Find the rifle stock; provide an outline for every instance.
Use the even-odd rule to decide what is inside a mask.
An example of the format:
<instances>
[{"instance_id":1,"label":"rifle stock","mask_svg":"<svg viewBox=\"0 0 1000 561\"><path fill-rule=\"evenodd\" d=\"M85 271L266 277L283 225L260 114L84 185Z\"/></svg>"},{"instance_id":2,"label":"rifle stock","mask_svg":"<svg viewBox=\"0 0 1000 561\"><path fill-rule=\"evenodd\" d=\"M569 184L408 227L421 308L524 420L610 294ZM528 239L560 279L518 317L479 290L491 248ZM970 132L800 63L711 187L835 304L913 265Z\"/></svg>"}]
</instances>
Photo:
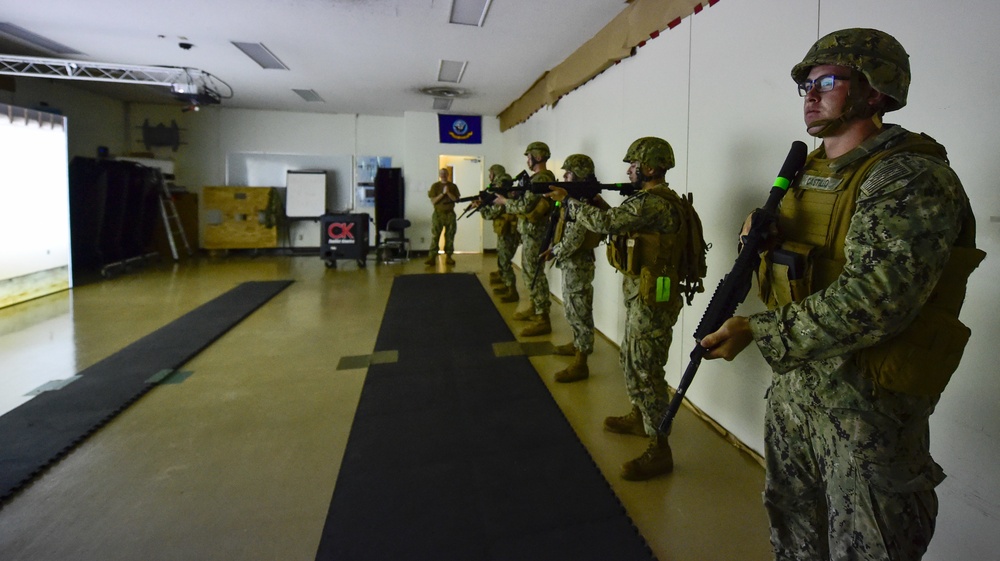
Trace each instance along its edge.
<instances>
[{"instance_id":1,"label":"rifle stock","mask_svg":"<svg viewBox=\"0 0 1000 561\"><path fill-rule=\"evenodd\" d=\"M807 153L807 146L802 141L794 141L771 189L766 204L753 215L749 232L743 239L743 246L731 270L720 282L694 334L696 344L690 355L690 360L664 416L659 423L659 431L668 434L685 395L707 351L700 343L704 337L718 330L724 322L733 316L739 304L743 302L751 287L753 274L757 269L760 261L759 250L770 237L770 227L776 220L778 207L789 186L804 166Z\"/></svg>"}]
</instances>

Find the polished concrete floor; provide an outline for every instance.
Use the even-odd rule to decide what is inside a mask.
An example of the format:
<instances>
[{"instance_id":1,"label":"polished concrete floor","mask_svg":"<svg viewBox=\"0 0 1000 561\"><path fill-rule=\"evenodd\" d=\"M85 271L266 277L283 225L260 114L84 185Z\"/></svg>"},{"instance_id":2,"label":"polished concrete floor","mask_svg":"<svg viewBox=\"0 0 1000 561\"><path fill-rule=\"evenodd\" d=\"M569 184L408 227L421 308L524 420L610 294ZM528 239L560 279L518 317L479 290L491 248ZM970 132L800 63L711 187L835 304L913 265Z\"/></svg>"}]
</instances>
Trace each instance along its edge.
<instances>
[{"instance_id":1,"label":"polished concrete floor","mask_svg":"<svg viewBox=\"0 0 1000 561\"><path fill-rule=\"evenodd\" d=\"M0 310L0 413L17 406L28 392L49 381L65 379L242 282L252 280L293 279L297 281L185 365L182 374L155 388L0 507L0 560L313 560L367 369L338 369L339 359L372 353L393 277L403 274L450 271L475 273L488 289L487 272L495 269L495 256L458 255L455 267L427 268L420 258L398 264L340 262L331 270L316 256L232 255L200 258L180 265L153 264L121 276ZM601 430L603 417L629 411L614 343L598 336L588 381L562 385L552 382L552 374L568 363L568 358L545 354L531 359L543 381L660 561L750 561L771 559L766 518L760 501L764 470L685 408L678 417L671 438L677 468L672 475L645 482L625 482L618 477L620 463L640 454L647 444L643 438L616 435ZM553 308L553 335L521 340L567 342L571 335L557 303ZM520 326L510 318L518 305L495 303L516 334Z\"/></svg>"}]
</instances>

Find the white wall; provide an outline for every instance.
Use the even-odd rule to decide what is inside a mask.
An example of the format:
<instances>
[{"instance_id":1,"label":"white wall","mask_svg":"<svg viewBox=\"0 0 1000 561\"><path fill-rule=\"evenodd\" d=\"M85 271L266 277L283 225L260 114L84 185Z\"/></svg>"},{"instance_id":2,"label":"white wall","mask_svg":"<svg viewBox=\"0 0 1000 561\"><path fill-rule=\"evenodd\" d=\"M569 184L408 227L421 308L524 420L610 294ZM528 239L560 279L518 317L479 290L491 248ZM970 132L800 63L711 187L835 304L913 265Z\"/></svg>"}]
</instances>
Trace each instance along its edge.
<instances>
[{"instance_id":1,"label":"white wall","mask_svg":"<svg viewBox=\"0 0 1000 561\"><path fill-rule=\"evenodd\" d=\"M735 259L735 235L744 216L762 203L793 139L815 144L805 133L801 120L801 102L788 73L817 37L843 27L878 27L896 36L910 52L913 80L908 107L889 115L887 120L933 136L945 145L973 203L979 221L978 244L990 255L971 280L963 319L974 331L962 364L932 418L932 452L949 476L938 489L941 505L937 534L925 560L1000 559L1000 535L996 531L1000 506L1000 414L992 342L1000 338L997 319L1000 289L994 281L1000 272L1000 199L994 180L1000 173L991 140L1000 126L1000 113L987 101L1000 80L993 70L1000 48L992 38L1000 23L1000 7L985 0L948 3L932 0L839 1L751 0L722 2L688 18L575 92L504 134L504 165L521 170L523 146L534 139L549 142L555 161L577 151L594 157L599 180L610 182L624 179L623 155L629 143L640 136L659 135L672 143L679 163L666 177L676 190L692 192L710 242L708 292L686 310L676 330L666 377L676 385L694 342L692 334L716 285ZM764 395L771 373L758 353L750 349L731 363L703 362L687 397L753 449L762 451ZM623 310L619 298L595 301L595 323L611 339L621 339ZM596 294L620 294L620 279L606 263L599 267L595 284ZM752 296L738 311L750 314L763 308Z\"/></svg>"},{"instance_id":2,"label":"white wall","mask_svg":"<svg viewBox=\"0 0 1000 561\"><path fill-rule=\"evenodd\" d=\"M478 156L484 158L484 171L501 157L502 141L497 118L483 116L482 144L477 145L455 144L443 144L439 142L437 113L407 112L404 117L405 125L404 143L406 164L403 168L406 193L405 198L406 216L411 222L411 227L407 232L414 250L426 251L430 245L431 219L433 209L427 194L430 187L438 178L439 166L439 155L460 156ZM462 195L471 195L475 192L459 184ZM483 177L482 184L488 183L488 177ZM456 240L456 246L460 245L460 240Z\"/></svg>"},{"instance_id":3,"label":"white wall","mask_svg":"<svg viewBox=\"0 0 1000 561\"><path fill-rule=\"evenodd\" d=\"M98 146L106 146L112 154L121 155L126 149L126 124L123 103L82 89L71 81L39 78L16 78L16 92L0 91L0 102L32 109L42 109L73 118L67 147L70 160L75 156L96 157Z\"/></svg>"},{"instance_id":4,"label":"white wall","mask_svg":"<svg viewBox=\"0 0 1000 561\"><path fill-rule=\"evenodd\" d=\"M70 286L70 236L67 146L67 120L63 117L2 104L3 115L0 119L0 238L0 308L65 289Z\"/></svg>"}]
</instances>

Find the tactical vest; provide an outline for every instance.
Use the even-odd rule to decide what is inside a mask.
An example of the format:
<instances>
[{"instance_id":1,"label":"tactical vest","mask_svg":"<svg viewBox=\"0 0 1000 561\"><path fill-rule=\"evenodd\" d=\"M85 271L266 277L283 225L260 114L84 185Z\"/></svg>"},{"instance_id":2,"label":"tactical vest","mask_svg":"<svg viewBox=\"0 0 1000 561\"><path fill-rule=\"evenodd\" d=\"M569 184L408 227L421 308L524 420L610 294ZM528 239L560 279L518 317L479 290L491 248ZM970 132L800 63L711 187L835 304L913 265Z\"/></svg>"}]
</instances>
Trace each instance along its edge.
<instances>
[{"instance_id":1,"label":"tactical vest","mask_svg":"<svg viewBox=\"0 0 1000 561\"><path fill-rule=\"evenodd\" d=\"M558 208L559 215L559 219L556 225L552 243L553 246L557 244L562 240L569 216L569 209L567 205L563 205ZM592 250L598 247L604 236L590 230L586 230L579 250ZM597 201L592 205L603 209L611 208L600 197L596 197Z\"/></svg>"},{"instance_id":2,"label":"tactical vest","mask_svg":"<svg viewBox=\"0 0 1000 561\"><path fill-rule=\"evenodd\" d=\"M553 208L552 201L546 197L538 195L534 197L534 201L525 211L523 215L524 219L530 223L535 224L544 224L548 222ZM531 182L548 182L555 181L555 176L550 170L545 170L534 174L531 178ZM526 193L520 196L530 196Z\"/></svg>"},{"instance_id":3,"label":"tactical vest","mask_svg":"<svg viewBox=\"0 0 1000 561\"><path fill-rule=\"evenodd\" d=\"M494 232L499 236L508 236L516 233L517 216L508 213L504 213L493 219L493 224Z\"/></svg>"},{"instance_id":4,"label":"tactical vest","mask_svg":"<svg viewBox=\"0 0 1000 561\"><path fill-rule=\"evenodd\" d=\"M627 276L639 279L639 296L644 304L679 308L682 304L681 293L676 287L677 280L676 269L671 267L673 258L677 253L677 232L638 231L608 236L607 257L610 265ZM665 184L664 184L641 192L633 196L640 196L643 192L671 201L679 197Z\"/></svg>"},{"instance_id":5,"label":"tactical vest","mask_svg":"<svg viewBox=\"0 0 1000 561\"><path fill-rule=\"evenodd\" d=\"M903 152L924 154L947 162L946 150L927 135L906 132L899 141L869 158L865 158L836 171L830 169L827 161L811 158L797 184L781 203L779 221L782 243L764 254L758 274L760 296L770 309L796 302L831 285L841 274L846 263L845 250L847 232L856 209L859 188L868 179L873 167L886 158ZM913 395L931 396L940 394L958 365L971 332L957 319L965 296L968 277L986 255L975 247L975 220L971 209L967 213L950 258L935 289L915 320L900 334L875 346L858 351L856 360L866 374L884 388Z\"/></svg>"}]
</instances>

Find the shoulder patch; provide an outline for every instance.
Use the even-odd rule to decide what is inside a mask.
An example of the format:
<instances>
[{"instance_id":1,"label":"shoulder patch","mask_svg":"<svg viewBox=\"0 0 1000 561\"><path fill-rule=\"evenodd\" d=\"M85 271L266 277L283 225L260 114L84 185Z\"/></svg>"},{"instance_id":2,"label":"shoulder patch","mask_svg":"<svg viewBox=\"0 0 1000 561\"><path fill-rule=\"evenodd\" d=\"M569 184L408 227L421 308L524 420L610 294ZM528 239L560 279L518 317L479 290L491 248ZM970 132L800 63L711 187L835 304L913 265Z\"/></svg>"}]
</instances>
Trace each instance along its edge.
<instances>
[{"instance_id":1,"label":"shoulder patch","mask_svg":"<svg viewBox=\"0 0 1000 561\"><path fill-rule=\"evenodd\" d=\"M873 169L860 188L862 198L868 198L880 194L885 194L891 192L903 184L892 186L900 179L911 176L916 171L914 167L910 165L906 158L897 157L888 159Z\"/></svg>"}]
</instances>

